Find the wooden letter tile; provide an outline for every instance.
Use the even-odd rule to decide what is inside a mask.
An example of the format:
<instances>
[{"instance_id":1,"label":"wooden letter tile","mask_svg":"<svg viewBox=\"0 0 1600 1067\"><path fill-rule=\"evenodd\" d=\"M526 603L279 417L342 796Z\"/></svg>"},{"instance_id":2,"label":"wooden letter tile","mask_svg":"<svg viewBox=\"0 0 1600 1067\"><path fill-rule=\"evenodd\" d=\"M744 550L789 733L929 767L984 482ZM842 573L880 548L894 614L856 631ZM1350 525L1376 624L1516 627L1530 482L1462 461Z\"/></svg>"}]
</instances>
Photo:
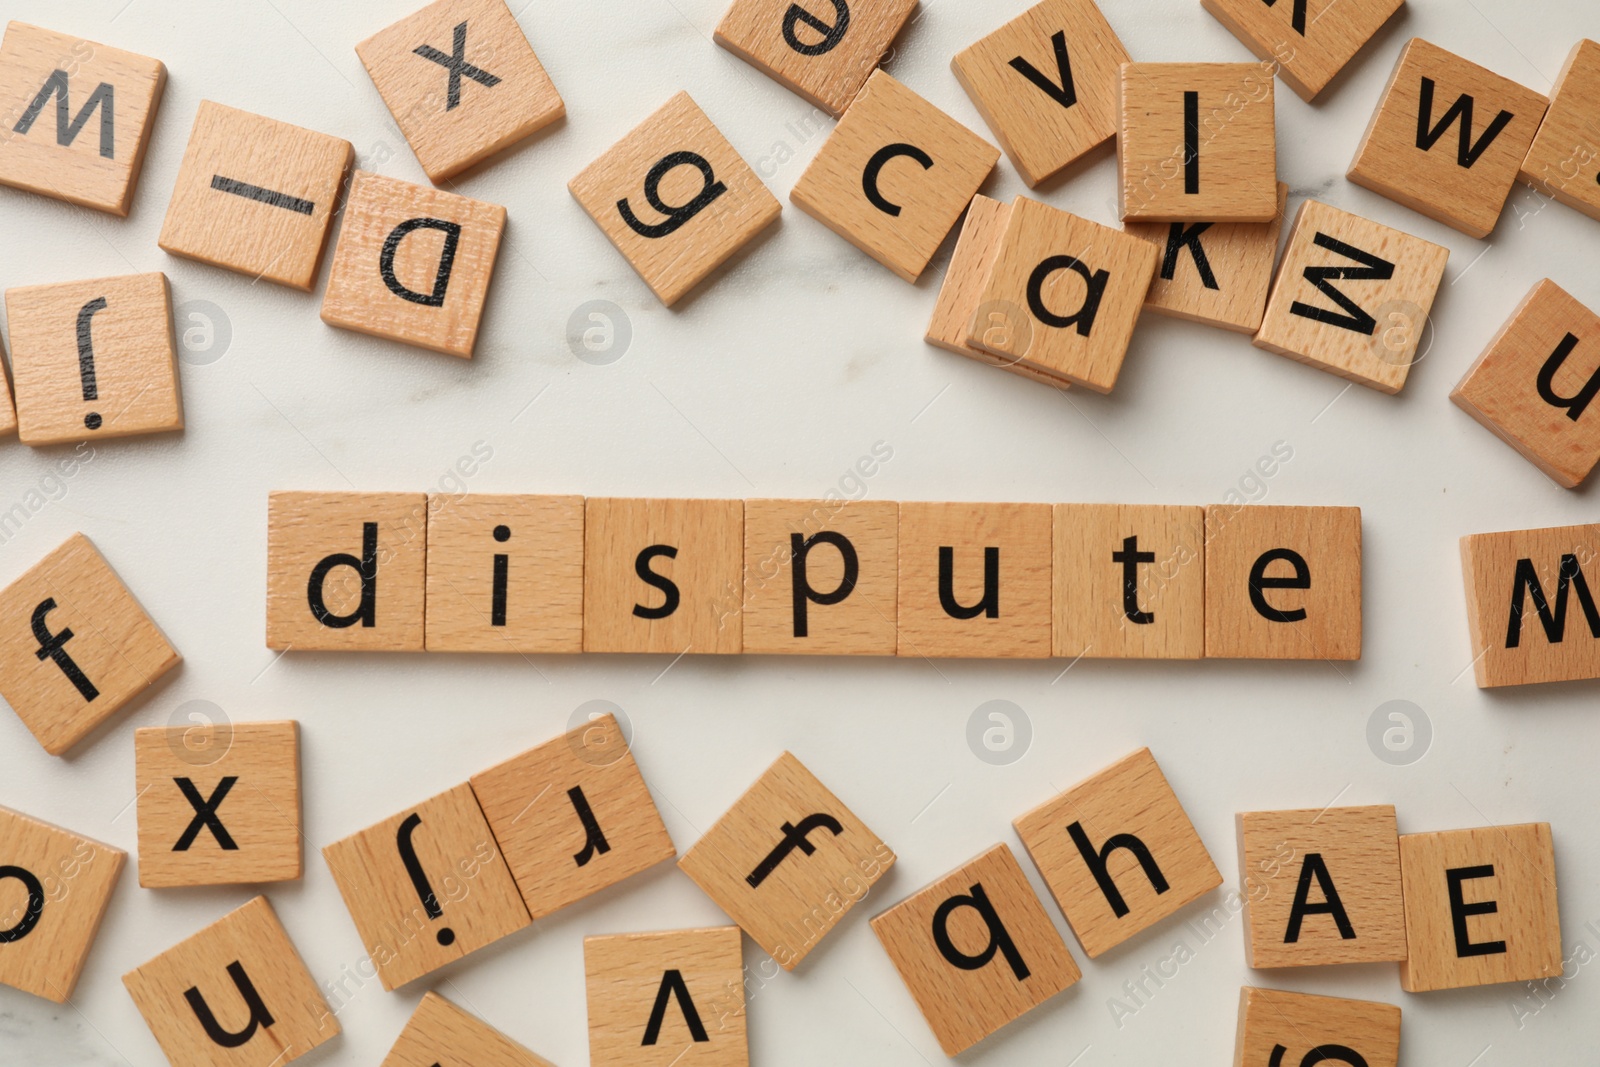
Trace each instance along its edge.
<instances>
[{"instance_id":1,"label":"wooden letter tile","mask_svg":"<svg viewBox=\"0 0 1600 1067\"><path fill-rule=\"evenodd\" d=\"M1275 66L1279 77L1304 100L1312 101L1402 6L1405 0L1308 0L1267 4L1260 0L1201 0L1202 6L1265 63Z\"/></svg>"},{"instance_id":2,"label":"wooden letter tile","mask_svg":"<svg viewBox=\"0 0 1600 1067\"><path fill-rule=\"evenodd\" d=\"M7 118L0 142L0 183L120 216L127 216L166 77L166 67L158 60L15 21L8 23L0 50L0 110Z\"/></svg>"},{"instance_id":3,"label":"wooden letter tile","mask_svg":"<svg viewBox=\"0 0 1600 1067\"><path fill-rule=\"evenodd\" d=\"M1237 815L1238 847L1247 921L1246 954L1250 967L1267 968L1399 961L1407 955L1395 809L1391 806L1364 807L1252 812Z\"/></svg>"},{"instance_id":4,"label":"wooden letter tile","mask_svg":"<svg viewBox=\"0 0 1600 1067\"><path fill-rule=\"evenodd\" d=\"M514 496L434 494L428 500L426 642L429 652L581 653L583 628L584 500L577 496Z\"/></svg>"},{"instance_id":5,"label":"wooden letter tile","mask_svg":"<svg viewBox=\"0 0 1600 1067\"><path fill-rule=\"evenodd\" d=\"M1593 403L1600 394L1600 317L1547 278L1538 282L1451 394L1452 401L1516 449L1553 480L1567 489L1579 486L1600 460L1600 406Z\"/></svg>"},{"instance_id":6,"label":"wooden letter tile","mask_svg":"<svg viewBox=\"0 0 1600 1067\"><path fill-rule=\"evenodd\" d=\"M883 71L875 72L792 190L791 201L908 281L915 282L998 161L999 151Z\"/></svg>"},{"instance_id":7,"label":"wooden letter tile","mask_svg":"<svg viewBox=\"0 0 1600 1067\"><path fill-rule=\"evenodd\" d=\"M744 507L744 574L743 651L748 654L896 655L897 646L898 572L898 505L892 501L800 500L748 500Z\"/></svg>"},{"instance_id":8,"label":"wooden letter tile","mask_svg":"<svg viewBox=\"0 0 1600 1067\"><path fill-rule=\"evenodd\" d=\"M1127 63L1120 71L1118 158L1121 216L1126 220L1156 221L1271 222L1279 211L1276 178L1274 80L1259 64L1185 63Z\"/></svg>"},{"instance_id":9,"label":"wooden letter tile","mask_svg":"<svg viewBox=\"0 0 1600 1067\"><path fill-rule=\"evenodd\" d=\"M664 305L674 304L780 216L781 205L687 93L680 92L570 182L568 190Z\"/></svg>"},{"instance_id":10,"label":"wooden letter tile","mask_svg":"<svg viewBox=\"0 0 1600 1067\"><path fill-rule=\"evenodd\" d=\"M584 948L591 1067L747 1067L749 1062L741 939L737 926L585 937Z\"/></svg>"},{"instance_id":11,"label":"wooden letter tile","mask_svg":"<svg viewBox=\"0 0 1600 1067\"><path fill-rule=\"evenodd\" d=\"M67 1002L77 982L127 855L119 850L5 808L0 808L0 983L59 1003Z\"/></svg>"},{"instance_id":12,"label":"wooden letter tile","mask_svg":"<svg viewBox=\"0 0 1600 1067\"><path fill-rule=\"evenodd\" d=\"M851 105L915 8L917 0L789 0L735 0L715 30L715 41L818 107L838 116Z\"/></svg>"},{"instance_id":13,"label":"wooden letter tile","mask_svg":"<svg viewBox=\"0 0 1600 1067\"><path fill-rule=\"evenodd\" d=\"M341 1027L266 898L259 896L122 977L125 987L171 1064L187 1067L272 1067L291 1062L339 1034Z\"/></svg>"},{"instance_id":14,"label":"wooden letter tile","mask_svg":"<svg viewBox=\"0 0 1600 1067\"><path fill-rule=\"evenodd\" d=\"M792 754L785 752L679 861L680 868L786 970L793 970L895 862L895 854Z\"/></svg>"},{"instance_id":15,"label":"wooden letter tile","mask_svg":"<svg viewBox=\"0 0 1600 1067\"><path fill-rule=\"evenodd\" d=\"M357 45L356 51L391 114L430 179L438 184L565 116L565 105L504 0L437 0Z\"/></svg>"},{"instance_id":16,"label":"wooden letter tile","mask_svg":"<svg viewBox=\"0 0 1600 1067\"><path fill-rule=\"evenodd\" d=\"M348 141L208 101L201 101L158 243L165 251L309 292L316 283L322 252L343 181L354 154Z\"/></svg>"},{"instance_id":17,"label":"wooden letter tile","mask_svg":"<svg viewBox=\"0 0 1600 1067\"><path fill-rule=\"evenodd\" d=\"M1303 202L1292 226L1262 324L1253 344L1389 394L1398 393L1407 380L1449 257L1448 249L1316 201Z\"/></svg>"},{"instance_id":18,"label":"wooden letter tile","mask_svg":"<svg viewBox=\"0 0 1600 1067\"><path fill-rule=\"evenodd\" d=\"M1478 239L1492 233L1545 114L1547 98L1422 39L1414 37L1403 51L1347 174L1348 179Z\"/></svg>"},{"instance_id":19,"label":"wooden letter tile","mask_svg":"<svg viewBox=\"0 0 1600 1067\"><path fill-rule=\"evenodd\" d=\"M1051 605L1052 531L1051 505L1044 504L900 503L899 656L1003 658L1049 658L1051 651Z\"/></svg>"},{"instance_id":20,"label":"wooden letter tile","mask_svg":"<svg viewBox=\"0 0 1600 1067\"><path fill-rule=\"evenodd\" d=\"M1283 220L1288 186L1278 183L1278 217L1269 223L1213 223L1207 222L1125 223L1125 232L1153 243L1161 252L1158 269L1145 298L1145 308L1164 315L1249 334L1257 333L1264 317Z\"/></svg>"},{"instance_id":21,"label":"wooden letter tile","mask_svg":"<svg viewBox=\"0 0 1600 1067\"><path fill-rule=\"evenodd\" d=\"M431 990L424 997L380 1067L553 1067L550 1063Z\"/></svg>"},{"instance_id":22,"label":"wooden letter tile","mask_svg":"<svg viewBox=\"0 0 1600 1067\"><path fill-rule=\"evenodd\" d=\"M1400 970L1401 988L1413 993L1507 982L1530 982L1562 974L1563 957L1558 908L1554 848L1549 824L1539 823L1404 835L1399 838L1409 953Z\"/></svg>"},{"instance_id":23,"label":"wooden letter tile","mask_svg":"<svg viewBox=\"0 0 1600 1067\"><path fill-rule=\"evenodd\" d=\"M17 423L15 409L10 386L9 373L4 366L5 360L4 344L0 342L0 440L8 437L17 431Z\"/></svg>"},{"instance_id":24,"label":"wooden letter tile","mask_svg":"<svg viewBox=\"0 0 1600 1067\"><path fill-rule=\"evenodd\" d=\"M1600 678L1600 558L1600 524L1473 535L1460 539L1476 682L1479 688Z\"/></svg>"},{"instance_id":25,"label":"wooden letter tile","mask_svg":"<svg viewBox=\"0 0 1600 1067\"><path fill-rule=\"evenodd\" d=\"M946 1055L952 1058L1077 982L1082 974L1008 846L999 844L875 917L870 924Z\"/></svg>"},{"instance_id":26,"label":"wooden letter tile","mask_svg":"<svg viewBox=\"0 0 1600 1067\"><path fill-rule=\"evenodd\" d=\"M147 888L275 882L301 878L302 863L298 725L293 721L143 728L134 733L140 885Z\"/></svg>"},{"instance_id":27,"label":"wooden letter tile","mask_svg":"<svg viewBox=\"0 0 1600 1067\"><path fill-rule=\"evenodd\" d=\"M956 55L951 63L955 75L1029 187L1035 187L1087 153L1112 139L1117 133L1116 97L1119 67L1130 58L1094 0L1045 0Z\"/></svg>"},{"instance_id":28,"label":"wooden letter tile","mask_svg":"<svg viewBox=\"0 0 1600 1067\"><path fill-rule=\"evenodd\" d=\"M1600 220L1600 132L1594 128L1593 117L1600 108L1600 42L1581 40L1570 53L1552 91L1549 108L1520 169L1520 178L1540 192Z\"/></svg>"},{"instance_id":29,"label":"wooden letter tile","mask_svg":"<svg viewBox=\"0 0 1600 1067\"><path fill-rule=\"evenodd\" d=\"M424 647L427 497L420 493L331 493L279 491L268 495L268 536L267 648L278 649L374 651L421 651Z\"/></svg>"},{"instance_id":30,"label":"wooden letter tile","mask_svg":"<svg viewBox=\"0 0 1600 1067\"><path fill-rule=\"evenodd\" d=\"M1221 885L1221 875L1149 750L1143 748L1015 820L1017 832L1086 953L1094 959Z\"/></svg>"},{"instance_id":31,"label":"wooden letter tile","mask_svg":"<svg viewBox=\"0 0 1600 1067\"><path fill-rule=\"evenodd\" d=\"M1204 655L1204 509L1200 507L1145 505L1061 505L1054 505L1054 603L1053 652L1056 657L1198 659Z\"/></svg>"},{"instance_id":32,"label":"wooden letter tile","mask_svg":"<svg viewBox=\"0 0 1600 1067\"><path fill-rule=\"evenodd\" d=\"M677 855L675 848L615 717L605 715L472 777L470 784L531 917L537 920Z\"/></svg>"},{"instance_id":33,"label":"wooden letter tile","mask_svg":"<svg viewBox=\"0 0 1600 1067\"><path fill-rule=\"evenodd\" d=\"M1246 987L1241 990L1234 1067L1264 1067L1324 1062L1358 1063L1373 1067L1397 1067L1400 1038L1401 1009L1389 1004Z\"/></svg>"},{"instance_id":34,"label":"wooden letter tile","mask_svg":"<svg viewBox=\"0 0 1600 1067\"><path fill-rule=\"evenodd\" d=\"M966 343L1000 358L1048 372L1099 393L1109 393L1115 385L1159 258L1157 249L1146 241L1021 196L1012 207L995 261L971 322Z\"/></svg>"},{"instance_id":35,"label":"wooden letter tile","mask_svg":"<svg viewBox=\"0 0 1600 1067\"><path fill-rule=\"evenodd\" d=\"M628 652L740 654L742 647L743 502L738 500L666 500L590 498L585 506L584 649L590 652Z\"/></svg>"},{"instance_id":36,"label":"wooden letter tile","mask_svg":"<svg viewBox=\"0 0 1600 1067\"><path fill-rule=\"evenodd\" d=\"M20 439L31 446L182 430L183 422L168 284L164 273L143 274L9 289L5 292Z\"/></svg>"},{"instance_id":37,"label":"wooden letter tile","mask_svg":"<svg viewBox=\"0 0 1600 1067\"><path fill-rule=\"evenodd\" d=\"M527 926L531 921L509 870L469 784L464 783L323 849L323 855L385 989L391 991Z\"/></svg>"},{"instance_id":38,"label":"wooden letter tile","mask_svg":"<svg viewBox=\"0 0 1600 1067\"><path fill-rule=\"evenodd\" d=\"M1362 619L1361 515L1360 508L1209 505L1206 512L1206 655L1211 658L1357 660L1361 653Z\"/></svg>"},{"instance_id":39,"label":"wooden letter tile","mask_svg":"<svg viewBox=\"0 0 1600 1067\"><path fill-rule=\"evenodd\" d=\"M358 170L353 177L321 313L322 320L331 325L464 358L471 358L506 219L504 207Z\"/></svg>"},{"instance_id":40,"label":"wooden letter tile","mask_svg":"<svg viewBox=\"0 0 1600 1067\"><path fill-rule=\"evenodd\" d=\"M63 755L177 664L181 658L88 538L75 534L0 593L0 691L1 695L49 754Z\"/></svg>"}]
</instances>

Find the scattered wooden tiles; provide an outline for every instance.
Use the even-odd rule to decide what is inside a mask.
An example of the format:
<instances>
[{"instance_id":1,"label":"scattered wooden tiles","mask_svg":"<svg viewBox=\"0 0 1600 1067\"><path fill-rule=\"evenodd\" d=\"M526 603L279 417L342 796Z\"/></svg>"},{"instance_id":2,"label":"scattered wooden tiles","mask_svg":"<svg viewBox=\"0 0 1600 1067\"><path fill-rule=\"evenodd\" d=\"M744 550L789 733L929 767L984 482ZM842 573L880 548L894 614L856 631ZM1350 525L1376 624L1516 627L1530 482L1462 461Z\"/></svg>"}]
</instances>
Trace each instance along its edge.
<instances>
[{"instance_id":1,"label":"scattered wooden tiles","mask_svg":"<svg viewBox=\"0 0 1600 1067\"><path fill-rule=\"evenodd\" d=\"M1401 1008L1388 1004L1245 987L1241 991L1234 1067L1260 1067L1333 1062L1380 1067L1397 1067L1400 1040Z\"/></svg>"},{"instance_id":2,"label":"scattered wooden tiles","mask_svg":"<svg viewBox=\"0 0 1600 1067\"><path fill-rule=\"evenodd\" d=\"M748 1067L749 1062L741 937L738 927L709 928L584 938L590 1058L591 1067Z\"/></svg>"},{"instance_id":3,"label":"scattered wooden tiles","mask_svg":"<svg viewBox=\"0 0 1600 1067\"><path fill-rule=\"evenodd\" d=\"M1574 489L1585 480L1600 459L1600 406L1593 403L1600 394L1600 317L1547 278L1536 285L1450 395L1452 401L1508 443L1559 485Z\"/></svg>"},{"instance_id":4,"label":"scattered wooden tiles","mask_svg":"<svg viewBox=\"0 0 1600 1067\"><path fill-rule=\"evenodd\" d=\"M1389 394L1399 393L1415 360L1448 259L1448 249L1316 201L1305 201L1294 220L1255 345Z\"/></svg>"},{"instance_id":5,"label":"scattered wooden tiles","mask_svg":"<svg viewBox=\"0 0 1600 1067\"><path fill-rule=\"evenodd\" d=\"M180 657L91 542L81 534L75 534L0 593L0 665L0 693L40 743L52 755L62 756L180 662Z\"/></svg>"},{"instance_id":6,"label":"scattered wooden tiles","mask_svg":"<svg viewBox=\"0 0 1600 1067\"><path fill-rule=\"evenodd\" d=\"M876 71L791 191L791 201L907 281L916 281L996 164L999 151L883 71Z\"/></svg>"},{"instance_id":7,"label":"scattered wooden tiles","mask_svg":"<svg viewBox=\"0 0 1600 1067\"><path fill-rule=\"evenodd\" d=\"M821 109L837 117L851 105L916 7L917 0L808 0L802 4L783 0L735 0L715 30L715 41Z\"/></svg>"},{"instance_id":8,"label":"scattered wooden tiles","mask_svg":"<svg viewBox=\"0 0 1600 1067\"><path fill-rule=\"evenodd\" d=\"M118 216L127 217L166 77L165 65L154 59L15 21L8 23L0 49L0 109L7 117L5 136L0 139L0 183Z\"/></svg>"},{"instance_id":9,"label":"scattered wooden tiles","mask_svg":"<svg viewBox=\"0 0 1600 1067\"><path fill-rule=\"evenodd\" d=\"M1472 535L1460 539L1475 678L1479 688L1600 678L1600 566L1600 524Z\"/></svg>"},{"instance_id":10,"label":"scattered wooden tiles","mask_svg":"<svg viewBox=\"0 0 1600 1067\"><path fill-rule=\"evenodd\" d=\"M664 305L672 306L780 216L781 205L687 93L681 92L568 183L568 190Z\"/></svg>"},{"instance_id":11,"label":"scattered wooden tiles","mask_svg":"<svg viewBox=\"0 0 1600 1067\"><path fill-rule=\"evenodd\" d=\"M784 753L679 861L679 867L786 970L793 970L870 890L895 861L894 853L791 753Z\"/></svg>"},{"instance_id":12,"label":"scattered wooden tiles","mask_svg":"<svg viewBox=\"0 0 1600 1067\"><path fill-rule=\"evenodd\" d=\"M9 905L0 915L0 983L59 1004L67 1002L73 992L127 855L119 850L5 808L0 808L0 900Z\"/></svg>"},{"instance_id":13,"label":"scattered wooden tiles","mask_svg":"<svg viewBox=\"0 0 1600 1067\"><path fill-rule=\"evenodd\" d=\"M504 207L358 170L353 177L321 313L324 323L464 358L471 358L506 219Z\"/></svg>"},{"instance_id":14,"label":"scattered wooden tiles","mask_svg":"<svg viewBox=\"0 0 1600 1067\"><path fill-rule=\"evenodd\" d=\"M134 748L139 850L139 883L146 888L276 882L301 878L302 870L299 746L298 725L292 721L143 728L135 732Z\"/></svg>"},{"instance_id":15,"label":"scattered wooden tiles","mask_svg":"<svg viewBox=\"0 0 1600 1067\"><path fill-rule=\"evenodd\" d=\"M425 995L380 1067L465 1067L553 1067L549 1063L431 990Z\"/></svg>"},{"instance_id":16,"label":"scattered wooden tiles","mask_svg":"<svg viewBox=\"0 0 1600 1067\"><path fill-rule=\"evenodd\" d=\"M1520 178L1540 192L1600 220L1600 146L1596 144L1591 119L1600 107L1600 43L1586 39L1579 42L1570 53L1552 91L1550 106L1520 169Z\"/></svg>"},{"instance_id":17,"label":"scattered wooden tiles","mask_svg":"<svg viewBox=\"0 0 1600 1067\"><path fill-rule=\"evenodd\" d=\"M1094 0L1045 0L956 55L951 64L957 78L1027 184L1033 188L1117 135L1117 80L1120 66L1130 58Z\"/></svg>"},{"instance_id":18,"label":"scattered wooden tiles","mask_svg":"<svg viewBox=\"0 0 1600 1067\"><path fill-rule=\"evenodd\" d=\"M207 101L201 101L158 242L165 251L309 292L315 285L326 239L353 151L348 141Z\"/></svg>"},{"instance_id":19,"label":"scattered wooden tiles","mask_svg":"<svg viewBox=\"0 0 1600 1067\"><path fill-rule=\"evenodd\" d=\"M1305 0L1268 4L1258 0L1201 0L1203 7L1266 64L1271 64L1285 83L1307 102L1314 99L1403 5L1405 0L1345 0L1311 5Z\"/></svg>"},{"instance_id":20,"label":"scattered wooden tiles","mask_svg":"<svg viewBox=\"0 0 1600 1067\"><path fill-rule=\"evenodd\" d=\"M1492 233L1546 113L1547 98L1420 38L1413 38L1404 49L1348 172L1348 179L1478 239Z\"/></svg>"},{"instance_id":21,"label":"scattered wooden tiles","mask_svg":"<svg viewBox=\"0 0 1600 1067\"><path fill-rule=\"evenodd\" d=\"M1529 982L1561 975L1564 966L1558 910L1554 848L1549 824L1541 823L1404 835L1399 838L1404 890L1408 954L1400 969L1401 988L1413 993L1507 982Z\"/></svg>"},{"instance_id":22,"label":"scattered wooden tiles","mask_svg":"<svg viewBox=\"0 0 1600 1067\"><path fill-rule=\"evenodd\" d=\"M1015 828L1087 955L1094 959L1221 885L1221 875L1149 750L1143 748L1015 820Z\"/></svg>"},{"instance_id":23,"label":"scattered wooden tiles","mask_svg":"<svg viewBox=\"0 0 1600 1067\"><path fill-rule=\"evenodd\" d=\"M34 446L182 430L183 421L168 283L163 273L144 274L9 289L5 293L20 440Z\"/></svg>"},{"instance_id":24,"label":"scattered wooden tiles","mask_svg":"<svg viewBox=\"0 0 1600 1067\"><path fill-rule=\"evenodd\" d=\"M871 926L947 1056L953 1057L1077 982L1082 974L1010 849L1001 843L873 918Z\"/></svg>"}]
</instances>

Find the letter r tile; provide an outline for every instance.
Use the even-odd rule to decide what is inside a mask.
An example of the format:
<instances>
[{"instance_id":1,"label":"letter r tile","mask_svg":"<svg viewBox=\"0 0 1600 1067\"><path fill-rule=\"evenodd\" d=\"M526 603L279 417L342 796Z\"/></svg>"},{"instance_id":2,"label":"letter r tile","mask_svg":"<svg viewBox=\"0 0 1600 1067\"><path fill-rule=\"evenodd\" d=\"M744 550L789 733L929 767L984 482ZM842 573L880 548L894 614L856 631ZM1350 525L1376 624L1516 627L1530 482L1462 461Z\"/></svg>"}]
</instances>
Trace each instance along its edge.
<instances>
[{"instance_id":1,"label":"letter r tile","mask_svg":"<svg viewBox=\"0 0 1600 1067\"><path fill-rule=\"evenodd\" d=\"M749 1061L741 934L737 926L585 937L584 952L591 1067L748 1067Z\"/></svg>"}]
</instances>

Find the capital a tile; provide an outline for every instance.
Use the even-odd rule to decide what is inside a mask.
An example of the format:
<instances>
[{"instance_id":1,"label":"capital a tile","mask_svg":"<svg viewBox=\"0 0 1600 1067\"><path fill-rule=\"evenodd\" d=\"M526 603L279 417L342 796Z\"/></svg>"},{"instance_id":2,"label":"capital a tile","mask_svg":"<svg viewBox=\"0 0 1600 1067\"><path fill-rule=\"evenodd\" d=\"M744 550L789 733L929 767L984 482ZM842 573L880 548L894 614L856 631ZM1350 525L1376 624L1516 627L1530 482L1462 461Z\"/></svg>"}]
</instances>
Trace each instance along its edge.
<instances>
[{"instance_id":1,"label":"capital a tile","mask_svg":"<svg viewBox=\"0 0 1600 1067\"><path fill-rule=\"evenodd\" d=\"M1234 1067L1266 1067L1270 1064L1291 1064L1324 1062L1365 1063L1369 1067L1397 1067L1400 1037L1401 1009L1390 1004L1245 987L1241 991Z\"/></svg>"},{"instance_id":2,"label":"capital a tile","mask_svg":"<svg viewBox=\"0 0 1600 1067\"><path fill-rule=\"evenodd\" d=\"M715 30L715 41L821 109L837 116L850 106L915 9L917 0L805 0L799 4L786 0L735 0Z\"/></svg>"},{"instance_id":3,"label":"capital a tile","mask_svg":"<svg viewBox=\"0 0 1600 1067\"><path fill-rule=\"evenodd\" d=\"M1289 0L1268 4L1260 0L1201 0L1203 7L1266 64L1271 64L1285 84L1307 101L1313 101L1403 5L1405 0Z\"/></svg>"},{"instance_id":4,"label":"capital a tile","mask_svg":"<svg viewBox=\"0 0 1600 1067\"><path fill-rule=\"evenodd\" d=\"M1593 562L1600 557L1600 524L1468 535L1460 540L1476 684L1481 688L1600 678L1600 570Z\"/></svg>"},{"instance_id":5,"label":"capital a tile","mask_svg":"<svg viewBox=\"0 0 1600 1067\"><path fill-rule=\"evenodd\" d=\"M1519 171L1519 177L1537 191L1600 220L1600 131L1593 129L1593 116L1600 107L1600 43L1586 39L1579 41L1568 56L1551 94L1549 107Z\"/></svg>"},{"instance_id":6,"label":"capital a tile","mask_svg":"<svg viewBox=\"0 0 1600 1067\"><path fill-rule=\"evenodd\" d=\"M379 1067L553 1067L548 1062L436 993L427 992Z\"/></svg>"},{"instance_id":7,"label":"capital a tile","mask_svg":"<svg viewBox=\"0 0 1600 1067\"><path fill-rule=\"evenodd\" d=\"M712 928L585 937L584 944L590 1059L592 1067L746 1067L749 1061L741 934L737 927Z\"/></svg>"}]
</instances>

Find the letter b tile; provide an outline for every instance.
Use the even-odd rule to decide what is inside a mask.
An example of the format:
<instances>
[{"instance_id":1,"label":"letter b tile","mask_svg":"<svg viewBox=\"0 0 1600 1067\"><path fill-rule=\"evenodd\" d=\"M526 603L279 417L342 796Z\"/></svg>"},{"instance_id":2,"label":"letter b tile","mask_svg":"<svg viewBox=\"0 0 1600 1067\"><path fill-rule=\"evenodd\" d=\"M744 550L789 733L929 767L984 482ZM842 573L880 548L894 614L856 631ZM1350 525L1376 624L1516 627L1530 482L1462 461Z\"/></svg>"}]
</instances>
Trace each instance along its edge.
<instances>
[{"instance_id":1,"label":"letter b tile","mask_svg":"<svg viewBox=\"0 0 1600 1067\"><path fill-rule=\"evenodd\" d=\"M584 948L591 1067L747 1067L749 1062L741 937L737 926L586 937Z\"/></svg>"}]
</instances>

